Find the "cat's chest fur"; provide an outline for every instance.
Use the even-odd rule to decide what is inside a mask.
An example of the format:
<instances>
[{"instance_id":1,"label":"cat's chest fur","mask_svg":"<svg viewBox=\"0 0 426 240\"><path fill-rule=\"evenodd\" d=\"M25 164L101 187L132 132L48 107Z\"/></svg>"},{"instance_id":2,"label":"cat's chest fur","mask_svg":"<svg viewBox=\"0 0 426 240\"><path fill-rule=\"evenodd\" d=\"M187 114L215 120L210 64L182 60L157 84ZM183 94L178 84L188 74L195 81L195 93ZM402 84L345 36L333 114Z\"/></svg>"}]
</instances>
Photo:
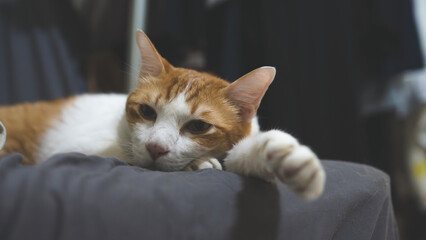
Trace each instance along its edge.
<instances>
[{"instance_id":1,"label":"cat's chest fur","mask_svg":"<svg viewBox=\"0 0 426 240\"><path fill-rule=\"evenodd\" d=\"M56 153L71 152L79 152L87 154L116 157L125 161L129 161L130 155L126 151L124 147L129 141L129 129L125 119L125 113L126 95L118 94L100 94L92 95L88 94L75 97L69 102L64 105L58 116L52 119L44 134L40 135L39 147L35 155L35 161L39 163Z\"/></svg>"}]
</instances>

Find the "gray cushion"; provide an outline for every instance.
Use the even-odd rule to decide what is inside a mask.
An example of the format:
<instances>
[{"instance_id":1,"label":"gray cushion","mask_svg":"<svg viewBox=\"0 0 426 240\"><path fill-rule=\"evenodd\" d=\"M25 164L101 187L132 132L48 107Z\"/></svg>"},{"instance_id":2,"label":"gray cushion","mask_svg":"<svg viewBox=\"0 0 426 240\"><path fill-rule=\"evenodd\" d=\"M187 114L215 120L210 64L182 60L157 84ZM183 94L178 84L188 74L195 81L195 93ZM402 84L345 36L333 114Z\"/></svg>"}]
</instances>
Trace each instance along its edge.
<instances>
[{"instance_id":1,"label":"gray cushion","mask_svg":"<svg viewBox=\"0 0 426 240\"><path fill-rule=\"evenodd\" d=\"M318 201L306 202L296 197L282 184L274 185L255 178L243 177L229 172L210 169L193 172L158 172L130 166L116 159L71 153L54 156L44 163L36 166L21 166L22 156L17 154L9 155L0 159L0 239L30 239L34 240L59 239L103 239L275 239L398 239L390 195L389 177L377 169L363 165L334 161L323 161L327 174L327 182L324 195Z\"/></svg>"}]
</instances>

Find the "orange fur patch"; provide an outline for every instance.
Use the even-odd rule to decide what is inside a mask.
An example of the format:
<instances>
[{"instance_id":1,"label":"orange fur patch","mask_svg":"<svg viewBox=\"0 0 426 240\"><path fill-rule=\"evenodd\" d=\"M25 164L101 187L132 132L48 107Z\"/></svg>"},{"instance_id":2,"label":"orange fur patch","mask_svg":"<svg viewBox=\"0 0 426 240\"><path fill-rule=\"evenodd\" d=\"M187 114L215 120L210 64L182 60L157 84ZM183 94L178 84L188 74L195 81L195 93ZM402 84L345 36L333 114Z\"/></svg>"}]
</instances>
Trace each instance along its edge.
<instances>
[{"instance_id":1,"label":"orange fur patch","mask_svg":"<svg viewBox=\"0 0 426 240\"><path fill-rule=\"evenodd\" d=\"M24 154L24 165L29 165L34 164L34 155L39 145L39 140L43 133L48 129L49 125L60 113L63 106L72 100L71 98L48 102L26 103L9 106L0 107L0 121L2 121L6 128L7 132L7 138L6 143L3 149L0 153L0 156L17 152Z\"/></svg>"}]
</instances>

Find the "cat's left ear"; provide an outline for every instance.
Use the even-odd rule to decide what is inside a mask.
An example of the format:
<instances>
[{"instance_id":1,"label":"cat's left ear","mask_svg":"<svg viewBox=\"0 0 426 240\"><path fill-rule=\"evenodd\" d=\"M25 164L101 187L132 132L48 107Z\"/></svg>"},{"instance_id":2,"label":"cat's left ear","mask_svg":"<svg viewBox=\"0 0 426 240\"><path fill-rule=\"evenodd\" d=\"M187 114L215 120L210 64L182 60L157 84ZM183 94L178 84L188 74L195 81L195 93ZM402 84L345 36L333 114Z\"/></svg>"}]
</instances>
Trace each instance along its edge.
<instances>
[{"instance_id":1,"label":"cat's left ear","mask_svg":"<svg viewBox=\"0 0 426 240\"><path fill-rule=\"evenodd\" d=\"M228 99L229 99L240 108L240 114L243 121L250 121L255 115L262 99L265 93L269 86L272 82L275 76L276 72L275 67L261 67L250 72L229 85L226 94Z\"/></svg>"},{"instance_id":2,"label":"cat's left ear","mask_svg":"<svg viewBox=\"0 0 426 240\"><path fill-rule=\"evenodd\" d=\"M142 30L138 29L136 32L136 39L138 47L140 52L141 60L141 74L147 74L153 76L157 76L161 74L165 69L165 67L161 56L156 49L146 34Z\"/></svg>"}]
</instances>

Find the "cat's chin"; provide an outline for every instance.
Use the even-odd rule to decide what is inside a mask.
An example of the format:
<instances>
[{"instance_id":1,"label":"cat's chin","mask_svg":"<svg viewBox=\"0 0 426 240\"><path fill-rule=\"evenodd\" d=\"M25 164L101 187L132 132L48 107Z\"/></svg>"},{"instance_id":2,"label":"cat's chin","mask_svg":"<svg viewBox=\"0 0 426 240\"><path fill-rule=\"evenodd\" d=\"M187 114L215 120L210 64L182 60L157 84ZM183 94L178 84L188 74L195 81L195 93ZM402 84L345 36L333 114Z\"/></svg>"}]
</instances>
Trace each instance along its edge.
<instances>
[{"instance_id":1,"label":"cat's chin","mask_svg":"<svg viewBox=\"0 0 426 240\"><path fill-rule=\"evenodd\" d=\"M154 164L152 160L151 159L147 159L143 157L140 157L135 154L127 161L130 165L143 168L150 169L150 170L154 169Z\"/></svg>"},{"instance_id":2,"label":"cat's chin","mask_svg":"<svg viewBox=\"0 0 426 240\"><path fill-rule=\"evenodd\" d=\"M175 162L164 160L161 159L154 162L153 166L154 170L162 171L167 172L180 171L184 169L185 165L176 164L176 162Z\"/></svg>"}]
</instances>

